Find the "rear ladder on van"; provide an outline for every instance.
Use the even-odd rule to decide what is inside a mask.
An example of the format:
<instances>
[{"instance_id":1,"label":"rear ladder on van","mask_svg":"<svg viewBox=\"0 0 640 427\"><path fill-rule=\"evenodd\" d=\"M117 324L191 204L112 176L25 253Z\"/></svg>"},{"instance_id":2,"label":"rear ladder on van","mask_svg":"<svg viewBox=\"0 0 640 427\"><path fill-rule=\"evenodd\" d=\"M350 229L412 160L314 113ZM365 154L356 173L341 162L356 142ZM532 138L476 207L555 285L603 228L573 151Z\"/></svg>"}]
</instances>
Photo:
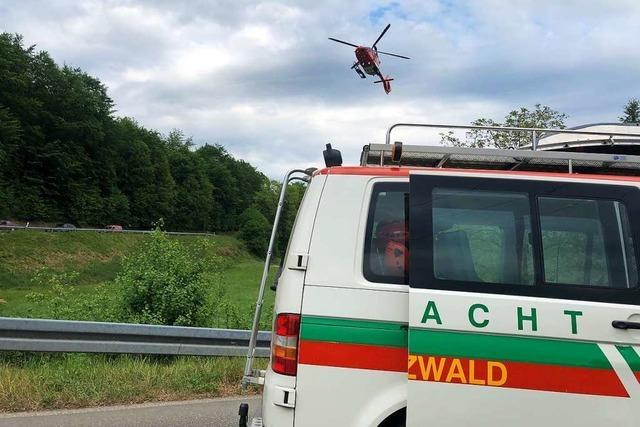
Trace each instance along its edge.
<instances>
[{"instance_id":1,"label":"rear ladder on van","mask_svg":"<svg viewBox=\"0 0 640 427\"><path fill-rule=\"evenodd\" d=\"M242 386L245 387L249 384L264 384L265 371L253 369L257 339L259 328L264 297L265 288L273 255L274 248L282 211L283 210L288 184L295 181L299 181L308 182L315 169L311 168L306 170L298 169L294 169L287 172L283 179L277 207L265 260L264 266L259 288L253 320L247 356L242 382Z\"/></svg>"}]
</instances>

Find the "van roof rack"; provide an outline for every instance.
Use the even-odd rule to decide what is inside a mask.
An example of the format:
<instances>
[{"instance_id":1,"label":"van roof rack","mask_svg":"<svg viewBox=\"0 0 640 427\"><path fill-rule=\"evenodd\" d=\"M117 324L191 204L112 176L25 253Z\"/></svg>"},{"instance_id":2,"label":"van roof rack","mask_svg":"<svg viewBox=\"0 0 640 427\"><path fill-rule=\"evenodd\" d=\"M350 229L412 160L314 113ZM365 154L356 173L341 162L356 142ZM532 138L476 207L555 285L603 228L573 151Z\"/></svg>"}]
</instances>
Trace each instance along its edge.
<instances>
[{"instance_id":1,"label":"van roof rack","mask_svg":"<svg viewBox=\"0 0 640 427\"><path fill-rule=\"evenodd\" d=\"M508 170L610 174L621 175L640 175L640 155L583 153L566 151L544 151L536 150L538 138L548 132L588 135L603 135L613 138L621 136L629 137L629 133L533 128L524 128L493 126L470 126L435 124L400 123L391 126L387 132L387 144L370 144L363 147L361 158L361 166L405 166L447 168ZM532 150L494 149L487 149L441 146L391 144L390 139L391 131L399 126L443 129L487 130L509 132L527 132L532 134ZM402 154L394 153L394 147L400 147Z\"/></svg>"}]
</instances>

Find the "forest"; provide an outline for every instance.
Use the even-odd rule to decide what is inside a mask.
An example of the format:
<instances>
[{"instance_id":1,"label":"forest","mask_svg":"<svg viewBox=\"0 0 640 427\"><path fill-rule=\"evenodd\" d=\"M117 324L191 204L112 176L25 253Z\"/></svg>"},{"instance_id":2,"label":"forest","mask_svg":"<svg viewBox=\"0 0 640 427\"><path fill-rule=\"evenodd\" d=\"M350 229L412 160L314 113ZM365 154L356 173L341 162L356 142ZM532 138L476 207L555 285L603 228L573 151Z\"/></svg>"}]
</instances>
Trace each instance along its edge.
<instances>
[{"instance_id":1,"label":"forest","mask_svg":"<svg viewBox=\"0 0 640 427\"><path fill-rule=\"evenodd\" d=\"M180 129L165 135L141 125L132 118L115 116L115 102L109 96L107 88L99 79L69 65L59 66L47 52L37 50L35 46L25 46L20 35L1 33L0 38L0 217L25 222L69 222L78 225L103 227L108 224L120 224L128 228L148 229L161 221L168 230L227 232L238 230L245 226L244 235L249 236L269 225L274 215L279 184L272 182L252 165L229 154L223 146L206 144L197 148ZM303 188L297 185L291 192L290 202L284 214L285 228L291 225ZM255 246L264 247L264 237Z\"/></svg>"}]
</instances>

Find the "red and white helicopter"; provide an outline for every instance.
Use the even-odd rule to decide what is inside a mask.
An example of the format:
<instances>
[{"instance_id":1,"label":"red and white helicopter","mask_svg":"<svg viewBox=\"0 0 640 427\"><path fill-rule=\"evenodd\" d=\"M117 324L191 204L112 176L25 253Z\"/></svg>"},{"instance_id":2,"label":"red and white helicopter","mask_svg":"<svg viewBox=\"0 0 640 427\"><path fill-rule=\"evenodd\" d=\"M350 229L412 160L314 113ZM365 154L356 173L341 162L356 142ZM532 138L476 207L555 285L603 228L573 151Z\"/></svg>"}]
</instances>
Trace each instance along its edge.
<instances>
[{"instance_id":1,"label":"red and white helicopter","mask_svg":"<svg viewBox=\"0 0 640 427\"><path fill-rule=\"evenodd\" d=\"M388 30L390 28L390 24L388 24L376 40L371 47L360 46L334 38L329 38L329 40L355 47L355 53L357 61L353 65L352 67L361 78L366 78L365 73L371 75L378 76L380 80L375 81L374 83L382 83L385 91L388 94L391 90L391 86L390 82L395 79L388 77L390 76L383 77L380 67L380 63L379 54L387 55L405 59L410 59L409 57L381 51L378 50L376 46L377 44Z\"/></svg>"}]
</instances>

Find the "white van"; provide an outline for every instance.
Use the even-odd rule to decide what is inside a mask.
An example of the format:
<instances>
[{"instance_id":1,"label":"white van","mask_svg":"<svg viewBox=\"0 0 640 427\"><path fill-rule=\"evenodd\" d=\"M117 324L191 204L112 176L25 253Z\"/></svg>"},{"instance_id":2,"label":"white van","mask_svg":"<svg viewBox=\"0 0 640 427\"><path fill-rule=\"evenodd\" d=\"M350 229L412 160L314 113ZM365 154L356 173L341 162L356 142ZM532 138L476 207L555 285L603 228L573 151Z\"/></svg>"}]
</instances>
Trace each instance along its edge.
<instances>
[{"instance_id":1,"label":"white van","mask_svg":"<svg viewBox=\"0 0 640 427\"><path fill-rule=\"evenodd\" d=\"M324 151L329 166L321 170L289 173L284 182L302 175L309 183L297 216L277 285L271 357L267 371L252 370L254 341L248 358L245 382L264 384L261 419L254 419L251 425L272 427L341 426L629 426L640 426L640 297L638 266L640 242L640 156L531 150L494 150L394 144L365 145L359 167L343 167L337 149ZM259 320L265 277L261 287L256 316ZM543 135L544 129L523 129L535 135Z\"/></svg>"}]
</instances>

